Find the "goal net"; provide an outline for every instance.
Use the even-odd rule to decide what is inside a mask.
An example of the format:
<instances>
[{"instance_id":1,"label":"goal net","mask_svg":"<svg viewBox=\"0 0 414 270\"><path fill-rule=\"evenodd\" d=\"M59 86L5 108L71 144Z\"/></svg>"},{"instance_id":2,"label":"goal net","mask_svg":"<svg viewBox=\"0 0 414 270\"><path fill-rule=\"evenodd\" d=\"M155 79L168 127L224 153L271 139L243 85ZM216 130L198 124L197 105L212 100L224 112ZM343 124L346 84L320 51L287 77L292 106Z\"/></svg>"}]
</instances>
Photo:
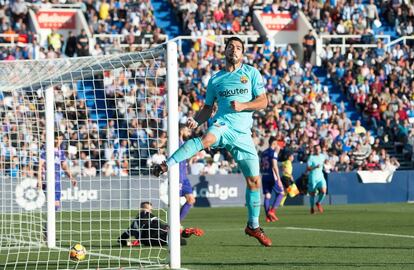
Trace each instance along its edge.
<instances>
[{"instance_id":1,"label":"goal net","mask_svg":"<svg viewBox=\"0 0 414 270\"><path fill-rule=\"evenodd\" d=\"M168 183L166 179L153 177L149 172L149 167L163 155L167 155L167 74L166 46L146 51L118 55L65 59L4 62L0 63L0 204L0 269L129 269L163 267L170 262L169 247L165 245L165 229L152 226L145 235L141 230L136 242L133 231L123 247L117 239L127 231L137 216L142 202L151 202L153 208L152 212L161 222L168 223ZM69 251L77 242L86 247L87 258L78 262L70 258Z\"/></svg>"}]
</instances>

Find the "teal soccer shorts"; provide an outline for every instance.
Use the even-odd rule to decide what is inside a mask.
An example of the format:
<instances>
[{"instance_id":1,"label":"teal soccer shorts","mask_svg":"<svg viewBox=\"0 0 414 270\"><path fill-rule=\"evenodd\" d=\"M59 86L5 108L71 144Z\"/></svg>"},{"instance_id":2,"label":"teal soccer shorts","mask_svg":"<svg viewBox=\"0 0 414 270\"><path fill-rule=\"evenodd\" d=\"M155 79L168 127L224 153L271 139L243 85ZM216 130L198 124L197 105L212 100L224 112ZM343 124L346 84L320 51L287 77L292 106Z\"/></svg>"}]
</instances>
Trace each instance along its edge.
<instances>
[{"instance_id":1,"label":"teal soccer shorts","mask_svg":"<svg viewBox=\"0 0 414 270\"><path fill-rule=\"evenodd\" d=\"M313 193L317 191L317 190L321 190L322 188L326 188L327 184L325 179L321 179L323 180L315 181L309 181L308 184L308 193Z\"/></svg>"},{"instance_id":2,"label":"teal soccer shorts","mask_svg":"<svg viewBox=\"0 0 414 270\"><path fill-rule=\"evenodd\" d=\"M212 148L225 148L229 151L236 162L237 162L245 177L252 176L260 176L259 160L255 146L252 139L251 134L247 133L241 133L231 128L228 124L224 122L216 121L206 132L214 134L216 138L216 142L212 146Z\"/></svg>"}]
</instances>

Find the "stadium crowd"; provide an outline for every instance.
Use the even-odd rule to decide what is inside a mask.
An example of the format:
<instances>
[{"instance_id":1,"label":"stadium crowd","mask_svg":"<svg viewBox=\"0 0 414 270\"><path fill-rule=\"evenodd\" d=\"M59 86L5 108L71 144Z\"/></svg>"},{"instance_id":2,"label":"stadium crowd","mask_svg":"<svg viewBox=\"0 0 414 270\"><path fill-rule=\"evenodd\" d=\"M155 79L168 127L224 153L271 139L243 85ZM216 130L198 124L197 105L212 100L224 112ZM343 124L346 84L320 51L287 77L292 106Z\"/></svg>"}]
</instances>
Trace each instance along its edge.
<instances>
[{"instance_id":1,"label":"stadium crowd","mask_svg":"<svg viewBox=\"0 0 414 270\"><path fill-rule=\"evenodd\" d=\"M223 1L213 1L177 0L171 0L169 1L177 15L180 24L186 35L199 36L205 36L209 38L213 43L218 35L231 35L235 34L242 35L258 35L258 32L254 29L252 17L253 13L253 7L256 1L241 0L231 1L227 0ZM197 41L197 46L199 46L201 41Z\"/></svg>"},{"instance_id":2,"label":"stadium crowd","mask_svg":"<svg viewBox=\"0 0 414 270\"><path fill-rule=\"evenodd\" d=\"M413 90L414 51L411 47L397 45L389 54L383 47L382 41L378 41L378 48L367 51L357 50L351 47L345 55L328 48L323 59L330 77L355 104L363 116L362 123L368 123L369 129L364 128L359 120L354 123L347 117L344 107L330 101L329 91L312 72L313 66L308 63L302 64L291 46L281 47L271 47L267 42L262 46L252 44L245 53L245 62L258 68L262 73L269 101L268 110L254 114L253 137L259 153L268 147L268 140L272 135L277 138L281 158L294 151L296 161L305 163L313 145L320 144L324 153L329 157L325 165L325 171L347 171L361 169L395 169L399 162L391 158L382 147L382 143L397 141L405 145L414 145L414 102ZM107 176L139 173L148 173L148 167L165 159L165 150L167 142L164 105L165 100L163 83L156 89L155 82L144 85L142 78L145 72L138 70L128 70L117 74L106 75L99 80L105 93L108 120L105 126L91 119L86 100L79 95L76 85L61 85L56 87L56 123L59 132L65 135L63 146L67 152L70 167L74 175L93 176L99 174ZM12 176L20 172L28 176L34 174L41 146L39 140L44 134L44 117L35 112L43 110L42 96L35 93L3 93L0 97L0 111L2 118L1 169ZM210 43L202 43L198 40L193 40L190 53L179 55L179 104L180 124L184 124L188 117L194 116L203 105L208 79L222 67L224 47ZM229 9L227 5L219 5L214 9L205 2L183 1L174 1L183 24L193 36L201 31L204 36L236 33L251 28L251 7L248 11L239 0ZM150 23L151 10L148 0L126 10L127 4L113 7L102 0L99 7L86 3L85 13L95 33L134 32L141 32L148 28L152 31L157 27ZM225 174L239 172L236 164L225 150L207 150L199 153L189 161L191 174ZM310 11L316 3L310 2L303 6L287 2L292 5L268 5L265 9L282 9L295 12L295 6ZM16 30L22 25L15 15L3 20L3 24ZM207 9L213 21L210 25L205 23L203 15ZM3 59L22 59L9 50ZM199 134L208 127L204 125L195 131L193 135ZM340 14L346 13L345 8L353 5L347 3ZM56 57L63 56L52 47ZM7 6L2 6L3 12L10 12ZM33 121L40 116L42 120L38 124ZM108 41L103 40L98 46L103 46ZM23 115L28 121L22 123ZM239 25L228 24L237 21Z\"/></svg>"},{"instance_id":3,"label":"stadium crowd","mask_svg":"<svg viewBox=\"0 0 414 270\"><path fill-rule=\"evenodd\" d=\"M326 1L322 3L315 1L252 1L248 0L220 1L169 0L184 32L188 35L208 37L210 43L215 41L218 35L235 34L242 34L255 36L259 33L254 28L252 22L253 12L257 7L268 13L281 11L290 12L293 18L297 17L298 10L302 10L309 19L317 33L332 34L353 34L362 35L362 38L348 39L350 43L375 43L375 34L379 34L384 30L381 26L381 20L399 35L411 35L414 31L414 7L403 1L378 1L370 0L368 4L361 0L343 1ZM79 5L85 16L92 35L99 35L89 54L96 55L121 51L121 43L129 46L123 47L130 50L135 48L132 44L157 44L164 41L165 37L161 29L156 26L151 4L149 0L137 2L133 0L123 1L114 1L104 0L100 1L84 0L82 1L65 1L65 3ZM18 34L17 43L1 51L0 59L13 60L13 59L52 58L63 56L71 57L75 55L82 56L88 51L81 48L89 45L84 32L77 35L71 34L64 40L63 36L56 32L50 33L47 44L40 44L36 37L28 28L28 10L49 7L56 2L46 0L29 2L19 0L15 1L4 1L0 8L0 34ZM119 34L123 36L121 39L111 38L105 34ZM7 43L11 42L11 37L4 37L0 42ZM197 46L203 46L202 41L198 39ZM335 39L328 41L334 43Z\"/></svg>"},{"instance_id":4,"label":"stadium crowd","mask_svg":"<svg viewBox=\"0 0 414 270\"><path fill-rule=\"evenodd\" d=\"M367 1L357 0L351 0L347 1L341 0L336 1L325 1L322 3L315 1L304 1L301 10L306 14L314 28L318 33L327 34L335 34L339 35L346 34L362 35L361 39L356 38L348 41L352 43L374 43L374 35L388 30L395 31L399 36L413 34L414 16L414 6L407 1L395 0L397 1L379 1L371 0ZM331 42L336 42L332 39Z\"/></svg>"},{"instance_id":5,"label":"stadium crowd","mask_svg":"<svg viewBox=\"0 0 414 270\"><path fill-rule=\"evenodd\" d=\"M107 0L97 1L88 0L80 1L66 1L66 3L79 5L89 26L90 33L97 36L95 40L96 44L91 48L85 31L76 35L70 32L66 39L53 28L45 44L40 44L36 35L29 29L28 24L29 9L47 8L57 3L53 1L35 1L31 3L21 0L14 1L3 1L0 5L0 34L14 34L18 36L13 40L10 36L0 37L0 43L11 44L0 49L0 60L39 59L50 59L62 57L66 57L107 54L122 51L121 42L129 50L139 49L131 45L144 43L150 45L165 42L165 35L162 34L162 30L156 26L151 1L111 1ZM111 35L122 35L121 39L108 37Z\"/></svg>"},{"instance_id":6,"label":"stadium crowd","mask_svg":"<svg viewBox=\"0 0 414 270\"><path fill-rule=\"evenodd\" d=\"M379 39L377 48L368 50L360 50L350 47L343 56L339 50L333 53L327 53L324 61L327 66L330 76L334 82L342 91L355 105L358 110L362 115L364 120L382 142L400 145L405 147L408 153L412 153L414 126L414 98L413 94L414 78L413 70L414 64L414 49L408 45L396 45L389 51L384 50Z\"/></svg>"}]
</instances>

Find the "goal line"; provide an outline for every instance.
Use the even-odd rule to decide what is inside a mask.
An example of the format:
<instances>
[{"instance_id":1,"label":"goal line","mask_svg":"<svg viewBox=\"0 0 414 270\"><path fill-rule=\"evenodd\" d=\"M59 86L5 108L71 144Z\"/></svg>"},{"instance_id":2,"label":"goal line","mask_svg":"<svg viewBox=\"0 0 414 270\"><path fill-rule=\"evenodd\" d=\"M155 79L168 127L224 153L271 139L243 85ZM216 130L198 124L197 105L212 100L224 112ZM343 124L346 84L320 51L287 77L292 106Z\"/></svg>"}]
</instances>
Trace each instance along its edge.
<instances>
[{"instance_id":1,"label":"goal line","mask_svg":"<svg viewBox=\"0 0 414 270\"><path fill-rule=\"evenodd\" d=\"M7 249L9 250L14 249L18 250L27 249L29 250L34 247L39 248L51 249L53 250L65 252L69 252L68 249L63 248L59 247L49 248L47 246L37 242L33 242L29 241L19 240L1 235L0 238L6 240L18 243L19 244L24 244L27 246L11 247L0 247L0 249ZM130 258L128 258L120 256L114 256L106 254L95 252L88 250L87 253L88 256L93 256L119 260L137 263L146 264L152 264L152 266L155 262L147 260L142 260Z\"/></svg>"}]
</instances>

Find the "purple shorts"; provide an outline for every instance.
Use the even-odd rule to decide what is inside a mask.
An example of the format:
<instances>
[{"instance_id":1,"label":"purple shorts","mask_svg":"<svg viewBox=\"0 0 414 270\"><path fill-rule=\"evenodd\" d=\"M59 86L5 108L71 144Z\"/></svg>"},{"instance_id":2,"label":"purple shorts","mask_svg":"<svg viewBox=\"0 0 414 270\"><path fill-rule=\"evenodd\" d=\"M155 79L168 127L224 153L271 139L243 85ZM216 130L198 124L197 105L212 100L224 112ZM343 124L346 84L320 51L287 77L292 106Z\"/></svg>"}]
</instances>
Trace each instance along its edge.
<instances>
[{"instance_id":1,"label":"purple shorts","mask_svg":"<svg viewBox=\"0 0 414 270\"><path fill-rule=\"evenodd\" d=\"M55 182L55 201L60 201L61 199L61 187L60 180L59 182ZM42 187L43 191L47 192L47 188L46 183L42 183Z\"/></svg>"},{"instance_id":2,"label":"purple shorts","mask_svg":"<svg viewBox=\"0 0 414 270\"><path fill-rule=\"evenodd\" d=\"M193 192L192 186L191 185L188 179L184 179L180 181L180 197L182 197L186 195L187 194L192 194Z\"/></svg>"},{"instance_id":3,"label":"purple shorts","mask_svg":"<svg viewBox=\"0 0 414 270\"><path fill-rule=\"evenodd\" d=\"M273 190L277 193L282 193L284 189L280 189L279 185L277 185L273 176L265 175L262 178L262 184L263 194L270 193L272 193L272 189Z\"/></svg>"}]
</instances>

